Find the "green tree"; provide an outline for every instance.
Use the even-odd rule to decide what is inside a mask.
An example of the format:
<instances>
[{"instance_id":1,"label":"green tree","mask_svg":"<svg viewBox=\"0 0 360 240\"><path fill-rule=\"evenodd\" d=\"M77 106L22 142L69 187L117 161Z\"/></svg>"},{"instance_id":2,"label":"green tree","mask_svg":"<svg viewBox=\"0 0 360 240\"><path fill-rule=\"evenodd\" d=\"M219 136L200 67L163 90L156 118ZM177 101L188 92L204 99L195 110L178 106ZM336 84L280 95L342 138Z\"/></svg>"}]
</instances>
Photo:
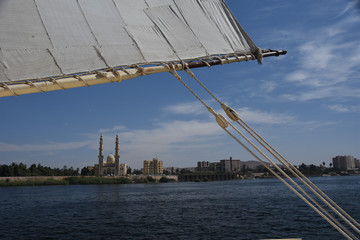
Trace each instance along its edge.
<instances>
[{"instance_id":1,"label":"green tree","mask_svg":"<svg viewBox=\"0 0 360 240\"><path fill-rule=\"evenodd\" d=\"M21 163L17 166L19 166L19 171L22 177L23 176L28 176L29 174L29 170L28 170L26 165L22 163Z\"/></svg>"},{"instance_id":2,"label":"green tree","mask_svg":"<svg viewBox=\"0 0 360 240\"><path fill-rule=\"evenodd\" d=\"M133 170L133 174L138 175L143 174L143 172L141 170L135 169Z\"/></svg>"},{"instance_id":3,"label":"green tree","mask_svg":"<svg viewBox=\"0 0 360 240\"><path fill-rule=\"evenodd\" d=\"M309 175L309 169L303 162L299 167L299 171L305 175Z\"/></svg>"},{"instance_id":4,"label":"green tree","mask_svg":"<svg viewBox=\"0 0 360 240\"><path fill-rule=\"evenodd\" d=\"M20 170L18 164L14 163L13 162L11 166L12 170L12 176L22 176L20 174Z\"/></svg>"},{"instance_id":5,"label":"green tree","mask_svg":"<svg viewBox=\"0 0 360 240\"><path fill-rule=\"evenodd\" d=\"M7 177L11 176L11 174L10 167L7 165L0 165L0 176L3 177Z\"/></svg>"},{"instance_id":6,"label":"green tree","mask_svg":"<svg viewBox=\"0 0 360 240\"><path fill-rule=\"evenodd\" d=\"M30 171L30 175L33 176L37 176L38 175L37 171L37 167L36 164L32 164L29 169Z\"/></svg>"},{"instance_id":7,"label":"green tree","mask_svg":"<svg viewBox=\"0 0 360 240\"><path fill-rule=\"evenodd\" d=\"M90 172L88 168L87 167L83 167L81 170L81 175L84 176L89 176L90 174Z\"/></svg>"}]
</instances>

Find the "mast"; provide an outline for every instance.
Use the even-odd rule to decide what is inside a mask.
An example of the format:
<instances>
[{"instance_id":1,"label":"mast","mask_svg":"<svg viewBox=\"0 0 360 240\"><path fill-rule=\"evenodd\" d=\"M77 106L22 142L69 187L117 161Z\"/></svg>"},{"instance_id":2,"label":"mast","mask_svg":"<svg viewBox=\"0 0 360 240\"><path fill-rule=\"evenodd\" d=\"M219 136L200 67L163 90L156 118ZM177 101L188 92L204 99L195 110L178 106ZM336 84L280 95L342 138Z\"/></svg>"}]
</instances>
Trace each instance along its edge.
<instances>
[{"instance_id":1,"label":"mast","mask_svg":"<svg viewBox=\"0 0 360 240\"><path fill-rule=\"evenodd\" d=\"M121 175L120 170L120 162L119 145L119 141L118 134L116 135L115 150L115 176L119 176Z\"/></svg>"}]
</instances>

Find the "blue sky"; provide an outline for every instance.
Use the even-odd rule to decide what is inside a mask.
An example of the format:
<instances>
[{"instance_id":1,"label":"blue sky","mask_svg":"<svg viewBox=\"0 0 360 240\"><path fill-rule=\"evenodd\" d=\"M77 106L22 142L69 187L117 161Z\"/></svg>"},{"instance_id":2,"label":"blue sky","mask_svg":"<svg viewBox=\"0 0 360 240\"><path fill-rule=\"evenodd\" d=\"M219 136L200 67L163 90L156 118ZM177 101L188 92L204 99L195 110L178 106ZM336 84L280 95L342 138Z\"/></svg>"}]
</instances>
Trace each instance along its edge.
<instances>
[{"instance_id":1,"label":"blue sky","mask_svg":"<svg viewBox=\"0 0 360 240\"><path fill-rule=\"evenodd\" d=\"M343 0L294 0L248 1L227 0L229 7L259 48L287 49L288 55L265 59L262 66L253 61L193 70L195 74L223 101L234 108L238 113L293 164L329 163L335 155L352 155L360 159L360 81L360 5L359 1ZM230 157L245 161L254 159L222 130L218 126L212 117L180 83L166 72L116 83L46 93L0 98L1 113L0 124L0 164L21 163L30 164L34 163L54 167L70 166L82 168L97 163L99 133L104 135L105 155L114 153L115 134L119 133L121 161L133 168L141 168L144 160L156 157L163 161L165 167L195 167L197 161L216 161ZM220 112L220 107L182 72L185 80L194 87L211 106Z\"/></svg>"}]
</instances>

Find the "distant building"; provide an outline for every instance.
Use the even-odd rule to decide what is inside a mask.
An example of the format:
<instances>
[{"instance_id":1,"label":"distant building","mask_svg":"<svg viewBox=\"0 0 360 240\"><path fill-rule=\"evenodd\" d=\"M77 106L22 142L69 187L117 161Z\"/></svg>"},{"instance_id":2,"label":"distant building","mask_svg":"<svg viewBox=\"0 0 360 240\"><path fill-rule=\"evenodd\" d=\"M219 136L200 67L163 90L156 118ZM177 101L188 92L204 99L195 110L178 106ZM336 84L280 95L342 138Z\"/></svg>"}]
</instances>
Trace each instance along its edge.
<instances>
[{"instance_id":1,"label":"distant building","mask_svg":"<svg viewBox=\"0 0 360 240\"><path fill-rule=\"evenodd\" d=\"M356 168L360 168L360 160L359 159L355 159L355 166Z\"/></svg>"},{"instance_id":2,"label":"distant building","mask_svg":"<svg viewBox=\"0 0 360 240\"><path fill-rule=\"evenodd\" d=\"M229 160L220 160L220 172L233 172L240 171L241 169L241 161L239 160L233 160L231 156Z\"/></svg>"},{"instance_id":3,"label":"distant building","mask_svg":"<svg viewBox=\"0 0 360 240\"><path fill-rule=\"evenodd\" d=\"M210 162L206 161L199 161L197 164L197 171L203 172L210 171Z\"/></svg>"},{"instance_id":4,"label":"distant building","mask_svg":"<svg viewBox=\"0 0 360 240\"><path fill-rule=\"evenodd\" d=\"M353 169L356 168L356 162L354 157L352 156L337 156L332 159L333 163L333 167L336 168L343 170Z\"/></svg>"},{"instance_id":5,"label":"distant building","mask_svg":"<svg viewBox=\"0 0 360 240\"><path fill-rule=\"evenodd\" d=\"M239 160L233 160L231 156L230 159L226 160L220 160L220 162L213 162L211 163L206 161L198 162L197 165L197 170L201 172L212 171L214 171L224 173L230 173L238 171L242 170L241 169L241 161Z\"/></svg>"},{"instance_id":6,"label":"distant building","mask_svg":"<svg viewBox=\"0 0 360 240\"><path fill-rule=\"evenodd\" d=\"M162 174L163 172L163 161L159 161L157 158L153 158L153 160L144 160L143 171L144 174L147 175L154 174L152 175Z\"/></svg>"},{"instance_id":7,"label":"distant building","mask_svg":"<svg viewBox=\"0 0 360 240\"><path fill-rule=\"evenodd\" d=\"M263 166L262 165L259 161L251 160L249 161L247 161L241 162L241 169L243 170L247 169L248 170L252 170L252 171L257 169L259 166ZM265 163L269 166L271 165L269 163Z\"/></svg>"},{"instance_id":8,"label":"distant building","mask_svg":"<svg viewBox=\"0 0 360 240\"><path fill-rule=\"evenodd\" d=\"M121 164L120 161L119 146L119 142L118 135L116 135L115 150L115 156L111 154L108 155L106 162L104 162L103 147L103 139L101 134L99 144L99 149L98 164L94 164L95 174L97 176L125 176L127 173L127 165L125 164Z\"/></svg>"}]
</instances>

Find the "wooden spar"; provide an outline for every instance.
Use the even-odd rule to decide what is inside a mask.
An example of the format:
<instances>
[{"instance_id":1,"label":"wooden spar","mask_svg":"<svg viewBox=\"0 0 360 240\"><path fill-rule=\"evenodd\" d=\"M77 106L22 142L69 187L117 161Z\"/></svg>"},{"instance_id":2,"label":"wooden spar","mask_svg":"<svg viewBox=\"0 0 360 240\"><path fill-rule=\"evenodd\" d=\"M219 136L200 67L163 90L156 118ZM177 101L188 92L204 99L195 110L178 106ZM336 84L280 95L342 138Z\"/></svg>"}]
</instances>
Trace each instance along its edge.
<instances>
[{"instance_id":1,"label":"wooden spar","mask_svg":"<svg viewBox=\"0 0 360 240\"><path fill-rule=\"evenodd\" d=\"M220 59L215 59L207 61L206 62L210 65L212 66L217 65L221 65L227 63L230 63L243 61L247 61L244 56L241 56L241 61L237 60L235 57L227 58L231 61L229 62L225 59L222 59L220 62ZM272 50L267 51L269 52L265 52L265 51L262 53L264 58L267 57L284 55L288 52L285 50L276 51ZM194 68L205 67L208 65L204 62L200 62L189 63L189 68ZM251 55L249 55L248 54L248 59L251 60L256 60L249 57ZM244 60L242 59L243 57L244 59Z\"/></svg>"},{"instance_id":2,"label":"wooden spar","mask_svg":"<svg viewBox=\"0 0 360 240\"><path fill-rule=\"evenodd\" d=\"M140 76L163 72L167 72L168 68L165 66L148 66L150 67L135 68L131 68L124 70L120 70L104 72L100 72L92 74L84 75L80 77L66 77L54 80L47 80L35 82L31 82L5 85L0 83L0 97L15 96L33 93L68 89L73 88L96 85L105 83L120 82L123 80L135 78ZM252 55L238 55L240 56L221 57L208 60L187 63L189 68L197 68L201 67L219 65L250 60L255 60ZM263 53L263 57L277 56L287 54L285 50L278 51L266 50ZM172 64L178 70L183 70L183 64Z\"/></svg>"}]
</instances>

